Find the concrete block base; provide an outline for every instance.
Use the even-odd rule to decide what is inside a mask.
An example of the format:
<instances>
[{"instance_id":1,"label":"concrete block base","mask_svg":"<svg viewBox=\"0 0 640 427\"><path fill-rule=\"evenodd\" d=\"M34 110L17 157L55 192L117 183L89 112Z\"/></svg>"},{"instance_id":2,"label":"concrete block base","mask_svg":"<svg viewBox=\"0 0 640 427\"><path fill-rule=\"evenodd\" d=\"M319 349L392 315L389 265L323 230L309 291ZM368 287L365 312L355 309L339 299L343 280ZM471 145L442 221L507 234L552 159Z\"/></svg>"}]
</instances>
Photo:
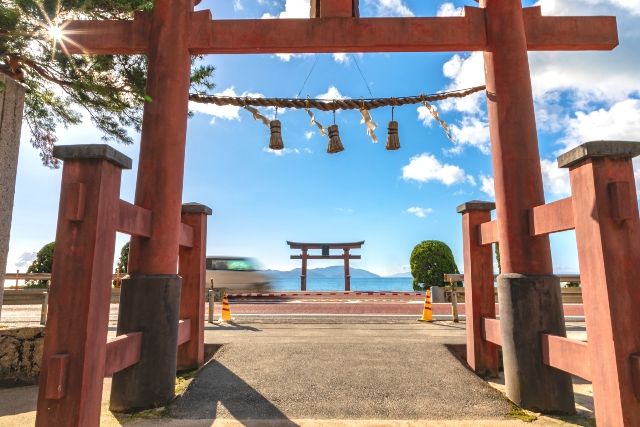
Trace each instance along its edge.
<instances>
[{"instance_id":1,"label":"concrete block base","mask_svg":"<svg viewBox=\"0 0 640 427\"><path fill-rule=\"evenodd\" d=\"M557 276L535 276L516 274L503 274L498 277L498 292L499 296L503 358L507 396L515 403L526 409L547 413L556 413L571 414L576 412L570 375L544 364L542 358L541 333L545 333L566 336L559 280Z\"/></svg>"},{"instance_id":2,"label":"concrete block base","mask_svg":"<svg viewBox=\"0 0 640 427\"><path fill-rule=\"evenodd\" d=\"M142 341L140 362L113 375L110 405L110 410L116 412L131 412L163 406L169 403L175 396L177 341L180 302L181 278L176 275L145 276L142 275L123 280L122 284L117 335L132 332L142 331Z\"/></svg>"}]
</instances>

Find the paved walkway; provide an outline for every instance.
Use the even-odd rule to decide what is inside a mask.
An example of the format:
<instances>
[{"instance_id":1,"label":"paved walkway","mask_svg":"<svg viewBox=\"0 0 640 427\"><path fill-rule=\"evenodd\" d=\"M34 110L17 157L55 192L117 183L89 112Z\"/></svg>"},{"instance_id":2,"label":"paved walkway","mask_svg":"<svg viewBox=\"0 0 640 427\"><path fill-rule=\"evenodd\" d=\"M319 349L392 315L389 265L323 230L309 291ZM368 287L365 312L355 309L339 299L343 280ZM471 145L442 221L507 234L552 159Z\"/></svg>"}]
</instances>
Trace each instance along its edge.
<instances>
[{"instance_id":1,"label":"paved walkway","mask_svg":"<svg viewBox=\"0 0 640 427\"><path fill-rule=\"evenodd\" d=\"M497 391L465 368L453 354L464 342L464 324L441 323L431 324L383 319L361 321L336 319L334 323L319 320L300 323L271 321L207 327L205 339L208 351L216 351L213 358L194 379L181 397L161 413L116 418L107 410L109 379L105 381L102 425L134 425L207 426L211 425L280 426L517 426L526 424L508 415L513 406ZM0 426L32 425L35 418L35 386L0 390ZM538 419L535 426L564 424L552 419Z\"/></svg>"}]
</instances>

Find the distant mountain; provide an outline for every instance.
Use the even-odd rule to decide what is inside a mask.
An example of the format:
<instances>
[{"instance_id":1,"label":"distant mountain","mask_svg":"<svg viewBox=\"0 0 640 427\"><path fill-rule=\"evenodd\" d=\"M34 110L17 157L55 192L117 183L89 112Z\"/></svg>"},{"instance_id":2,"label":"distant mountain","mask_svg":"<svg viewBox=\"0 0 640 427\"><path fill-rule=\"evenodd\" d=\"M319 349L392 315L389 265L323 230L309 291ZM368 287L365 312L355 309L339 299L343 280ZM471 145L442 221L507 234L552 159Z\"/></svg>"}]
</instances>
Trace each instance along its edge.
<instances>
[{"instance_id":1,"label":"distant mountain","mask_svg":"<svg viewBox=\"0 0 640 427\"><path fill-rule=\"evenodd\" d=\"M397 273L392 275L386 276L384 277L395 278L411 278L413 277L411 273L412 272L400 272L402 273Z\"/></svg>"},{"instance_id":2,"label":"distant mountain","mask_svg":"<svg viewBox=\"0 0 640 427\"><path fill-rule=\"evenodd\" d=\"M307 269L307 278L344 278L344 266L330 266L330 267ZM300 277L301 271L300 267L289 271L269 270L264 271L264 273L275 279ZM380 276L362 269L350 268L350 274L352 278L379 278Z\"/></svg>"}]
</instances>

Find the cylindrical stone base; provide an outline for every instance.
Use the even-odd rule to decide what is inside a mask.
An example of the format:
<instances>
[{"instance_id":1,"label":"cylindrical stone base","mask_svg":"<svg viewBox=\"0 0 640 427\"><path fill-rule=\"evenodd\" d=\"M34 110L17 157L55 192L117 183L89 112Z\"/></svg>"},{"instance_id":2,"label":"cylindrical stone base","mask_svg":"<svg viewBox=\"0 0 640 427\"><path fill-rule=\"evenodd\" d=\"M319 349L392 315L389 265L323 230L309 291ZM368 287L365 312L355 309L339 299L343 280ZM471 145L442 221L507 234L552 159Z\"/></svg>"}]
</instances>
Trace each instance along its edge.
<instances>
[{"instance_id":1,"label":"cylindrical stone base","mask_svg":"<svg viewBox=\"0 0 640 427\"><path fill-rule=\"evenodd\" d=\"M113 375L110 403L110 410L116 412L131 412L163 406L169 403L175 396L177 337L179 318L181 279L178 275L157 275L151 276L139 275L122 281L117 331L118 335L133 332L142 332L142 338L140 362Z\"/></svg>"},{"instance_id":2,"label":"cylindrical stone base","mask_svg":"<svg viewBox=\"0 0 640 427\"><path fill-rule=\"evenodd\" d=\"M523 408L544 413L576 413L571 378L569 374L543 364L541 337L543 333L566 336L560 286L558 277L553 275L543 276L512 274L503 274L498 277L498 289L503 358L507 397Z\"/></svg>"}]
</instances>

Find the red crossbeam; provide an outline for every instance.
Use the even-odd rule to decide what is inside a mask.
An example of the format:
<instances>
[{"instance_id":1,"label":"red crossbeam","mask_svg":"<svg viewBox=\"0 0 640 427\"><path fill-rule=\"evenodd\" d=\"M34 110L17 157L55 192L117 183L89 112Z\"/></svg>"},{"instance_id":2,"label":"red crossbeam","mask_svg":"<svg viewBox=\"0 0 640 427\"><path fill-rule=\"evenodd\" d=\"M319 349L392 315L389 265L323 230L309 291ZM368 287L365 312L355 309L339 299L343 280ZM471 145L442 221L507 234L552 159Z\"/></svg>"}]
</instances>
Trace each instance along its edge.
<instances>
[{"instance_id":1,"label":"red crossbeam","mask_svg":"<svg viewBox=\"0 0 640 427\"><path fill-rule=\"evenodd\" d=\"M501 333L500 324L499 320L495 319L487 318L482 318L482 333L483 339L490 342L500 346L502 345L502 340Z\"/></svg>"},{"instance_id":2,"label":"red crossbeam","mask_svg":"<svg viewBox=\"0 0 640 427\"><path fill-rule=\"evenodd\" d=\"M191 319L185 319L179 321L178 332L178 338L177 345L179 346L189 341L191 337Z\"/></svg>"},{"instance_id":3,"label":"red crossbeam","mask_svg":"<svg viewBox=\"0 0 640 427\"><path fill-rule=\"evenodd\" d=\"M568 339L564 337L554 335L542 334L542 344L543 360L545 364L572 374L582 378L591 382L591 369L592 369L588 352L588 344L584 342Z\"/></svg>"},{"instance_id":4,"label":"red crossbeam","mask_svg":"<svg viewBox=\"0 0 640 427\"><path fill-rule=\"evenodd\" d=\"M151 233L152 224L151 226L151 211L124 201L120 199L119 206L119 218L117 231L134 236L149 237Z\"/></svg>"},{"instance_id":5,"label":"red crossbeam","mask_svg":"<svg viewBox=\"0 0 640 427\"><path fill-rule=\"evenodd\" d=\"M478 239L481 245L485 245L492 244L498 242L498 232L497 221L493 220L485 223L480 224L478 228Z\"/></svg>"},{"instance_id":6,"label":"red crossbeam","mask_svg":"<svg viewBox=\"0 0 640 427\"><path fill-rule=\"evenodd\" d=\"M488 50L486 34L485 12L482 8L465 7L465 17L371 18L336 17L315 19L275 19L211 20L210 11L192 12L189 45L192 54L286 53L359 52L394 52L479 51ZM618 44L616 17L543 17L537 8L525 8L524 19L529 50L610 50ZM136 13L134 21L69 21L64 23L66 43L65 48L70 53L103 54L145 54L148 49L150 14Z\"/></svg>"},{"instance_id":7,"label":"red crossbeam","mask_svg":"<svg viewBox=\"0 0 640 427\"><path fill-rule=\"evenodd\" d=\"M531 209L529 218L530 222L530 235L537 236L574 229L574 220L572 198L568 197L551 203L535 207Z\"/></svg>"},{"instance_id":8,"label":"red crossbeam","mask_svg":"<svg viewBox=\"0 0 640 427\"><path fill-rule=\"evenodd\" d=\"M142 336L142 332L136 332L121 335L107 342L105 368L104 376L109 377L113 374L137 363L140 359Z\"/></svg>"}]
</instances>

